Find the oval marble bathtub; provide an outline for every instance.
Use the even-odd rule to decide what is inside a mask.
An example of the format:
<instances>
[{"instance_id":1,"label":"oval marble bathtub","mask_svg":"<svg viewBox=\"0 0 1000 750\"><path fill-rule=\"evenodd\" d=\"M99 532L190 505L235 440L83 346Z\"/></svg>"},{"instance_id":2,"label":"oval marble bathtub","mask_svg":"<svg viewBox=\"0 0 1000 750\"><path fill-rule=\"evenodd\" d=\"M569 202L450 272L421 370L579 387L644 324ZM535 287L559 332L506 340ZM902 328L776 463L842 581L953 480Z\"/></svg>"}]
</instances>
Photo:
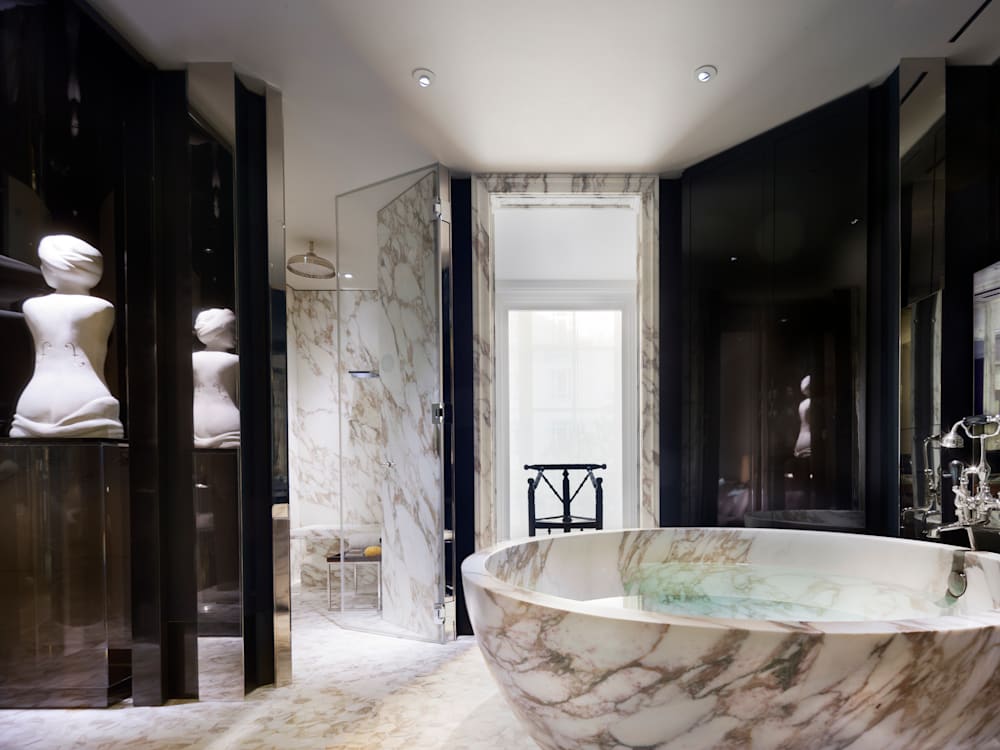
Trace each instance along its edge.
<instances>
[{"instance_id":1,"label":"oval marble bathtub","mask_svg":"<svg viewBox=\"0 0 1000 750\"><path fill-rule=\"evenodd\" d=\"M871 748L904 750L989 747L1000 729L1000 556L922 542L824 532L763 529L656 529L560 535L506 544L469 557L462 566L468 608L478 641L493 675L513 709L543 748ZM956 579L953 568L964 571L966 593L954 598Z\"/></svg>"}]
</instances>

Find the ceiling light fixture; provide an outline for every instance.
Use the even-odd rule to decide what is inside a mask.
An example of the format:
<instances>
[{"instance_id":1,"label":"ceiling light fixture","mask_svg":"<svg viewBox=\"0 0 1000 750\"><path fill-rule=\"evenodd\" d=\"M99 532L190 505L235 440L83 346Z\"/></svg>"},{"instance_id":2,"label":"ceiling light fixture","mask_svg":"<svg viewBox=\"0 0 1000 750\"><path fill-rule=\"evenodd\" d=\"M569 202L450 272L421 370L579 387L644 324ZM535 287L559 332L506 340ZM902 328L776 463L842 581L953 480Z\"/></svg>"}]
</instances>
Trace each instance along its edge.
<instances>
[{"instance_id":1,"label":"ceiling light fixture","mask_svg":"<svg viewBox=\"0 0 1000 750\"><path fill-rule=\"evenodd\" d=\"M699 67L695 71L695 76L697 81L704 83L713 79L718 74L718 69L712 65L704 65Z\"/></svg>"},{"instance_id":2,"label":"ceiling light fixture","mask_svg":"<svg viewBox=\"0 0 1000 750\"><path fill-rule=\"evenodd\" d=\"M412 71L412 76L419 86L423 88L427 88L434 82L435 74L431 70L424 68L417 68Z\"/></svg>"},{"instance_id":3,"label":"ceiling light fixture","mask_svg":"<svg viewBox=\"0 0 1000 750\"><path fill-rule=\"evenodd\" d=\"M291 273L307 278L322 279L329 279L336 275L334 265L328 260L314 253L314 241L310 240L308 244L309 248L307 253L293 256L288 260L286 267Z\"/></svg>"}]
</instances>

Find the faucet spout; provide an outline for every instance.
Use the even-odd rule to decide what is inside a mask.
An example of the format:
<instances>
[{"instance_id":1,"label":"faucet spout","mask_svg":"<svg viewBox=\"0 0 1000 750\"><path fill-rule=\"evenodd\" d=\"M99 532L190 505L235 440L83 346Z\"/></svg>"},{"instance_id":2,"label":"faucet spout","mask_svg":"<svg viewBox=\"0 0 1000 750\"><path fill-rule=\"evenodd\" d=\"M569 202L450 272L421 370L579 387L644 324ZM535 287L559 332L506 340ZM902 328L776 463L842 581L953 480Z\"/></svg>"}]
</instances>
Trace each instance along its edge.
<instances>
[{"instance_id":1,"label":"faucet spout","mask_svg":"<svg viewBox=\"0 0 1000 750\"><path fill-rule=\"evenodd\" d=\"M944 436L932 435L924 441L925 455L929 444L936 443L944 448L958 448L965 445L958 428L971 440L979 446L979 461L974 465L966 465L959 461L952 461L950 465L955 511L957 520L953 523L935 528L925 532L930 539L940 539L941 533L964 528L967 532L970 549L977 549L974 528L989 524L991 512L1000 511L1000 499L993 495L990 486L991 469L987 461L985 441L1000 434L1000 415L981 414L960 419ZM933 499L932 484L928 480L928 493ZM973 461L977 457L973 450ZM910 512L919 510L913 507Z\"/></svg>"},{"instance_id":2,"label":"faucet spout","mask_svg":"<svg viewBox=\"0 0 1000 750\"><path fill-rule=\"evenodd\" d=\"M974 527L985 525L988 519L984 518L983 519L963 522L959 521L930 529L927 533L927 537L935 540L939 540L943 532L949 532L965 528L967 535L970 549L974 551L977 550L976 542L974 532Z\"/></svg>"}]
</instances>

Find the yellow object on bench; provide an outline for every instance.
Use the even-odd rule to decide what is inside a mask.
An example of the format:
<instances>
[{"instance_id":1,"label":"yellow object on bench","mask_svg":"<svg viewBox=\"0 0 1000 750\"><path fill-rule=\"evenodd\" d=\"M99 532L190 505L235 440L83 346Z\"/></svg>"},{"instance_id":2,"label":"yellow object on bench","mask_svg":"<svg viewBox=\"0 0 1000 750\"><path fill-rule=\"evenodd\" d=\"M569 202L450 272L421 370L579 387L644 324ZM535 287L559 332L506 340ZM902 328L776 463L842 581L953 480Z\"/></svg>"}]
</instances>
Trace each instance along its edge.
<instances>
[{"instance_id":1,"label":"yellow object on bench","mask_svg":"<svg viewBox=\"0 0 1000 750\"><path fill-rule=\"evenodd\" d=\"M364 557L377 557L381 555L381 545L370 545L365 548L363 552Z\"/></svg>"}]
</instances>

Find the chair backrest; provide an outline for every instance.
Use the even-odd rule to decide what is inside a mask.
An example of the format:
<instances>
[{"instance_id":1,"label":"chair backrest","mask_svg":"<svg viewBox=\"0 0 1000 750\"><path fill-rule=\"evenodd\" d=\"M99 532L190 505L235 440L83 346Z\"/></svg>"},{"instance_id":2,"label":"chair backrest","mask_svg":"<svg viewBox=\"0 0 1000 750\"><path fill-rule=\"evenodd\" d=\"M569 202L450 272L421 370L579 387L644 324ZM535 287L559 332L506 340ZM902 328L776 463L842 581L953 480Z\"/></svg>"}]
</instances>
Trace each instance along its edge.
<instances>
[{"instance_id":1,"label":"chair backrest","mask_svg":"<svg viewBox=\"0 0 1000 750\"><path fill-rule=\"evenodd\" d=\"M562 528L565 533L573 529L603 529L603 478L594 476L594 471L606 469L606 464L525 464L525 470L537 472L535 476L528 479L529 527L529 535L534 536L537 528L545 528L551 533L551 528ZM535 492L542 483L546 484L562 505L562 515L537 518ZM595 489L595 513L593 517L574 516L570 509L571 504L588 480ZM562 472L561 491L557 490L545 475L546 470ZM570 492L570 471L585 471L584 476L574 492Z\"/></svg>"}]
</instances>

